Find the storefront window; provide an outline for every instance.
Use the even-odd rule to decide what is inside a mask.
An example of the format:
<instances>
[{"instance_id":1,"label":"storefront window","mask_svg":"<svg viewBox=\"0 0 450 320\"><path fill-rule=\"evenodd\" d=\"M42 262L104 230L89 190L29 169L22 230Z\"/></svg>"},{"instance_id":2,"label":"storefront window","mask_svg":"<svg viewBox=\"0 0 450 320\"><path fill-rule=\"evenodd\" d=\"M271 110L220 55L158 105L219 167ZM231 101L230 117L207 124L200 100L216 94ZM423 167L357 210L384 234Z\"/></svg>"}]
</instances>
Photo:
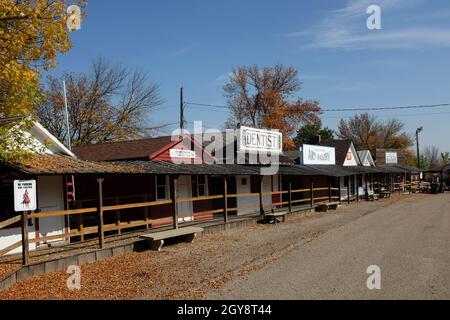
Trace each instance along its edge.
<instances>
[{"instance_id":1,"label":"storefront window","mask_svg":"<svg viewBox=\"0 0 450 320\"><path fill-rule=\"evenodd\" d=\"M169 188L168 177L164 175L157 175L156 178L156 199L159 200L164 200L169 199L170 195L169 194Z\"/></svg>"},{"instance_id":2,"label":"storefront window","mask_svg":"<svg viewBox=\"0 0 450 320\"><path fill-rule=\"evenodd\" d=\"M198 196L207 196L207 180L205 176L204 175L201 175L197 176L197 192Z\"/></svg>"},{"instance_id":3,"label":"storefront window","mask_svg":"<svg viewBox=\"0 0 450 320\"><path fill-rule=\"evenodd\" d=\"M207 196L208 194L208 188L207 179L205 175L195 175L197 176L192 176L192 186L193 196L196 197Z\"/></svg>"}]
</instances>

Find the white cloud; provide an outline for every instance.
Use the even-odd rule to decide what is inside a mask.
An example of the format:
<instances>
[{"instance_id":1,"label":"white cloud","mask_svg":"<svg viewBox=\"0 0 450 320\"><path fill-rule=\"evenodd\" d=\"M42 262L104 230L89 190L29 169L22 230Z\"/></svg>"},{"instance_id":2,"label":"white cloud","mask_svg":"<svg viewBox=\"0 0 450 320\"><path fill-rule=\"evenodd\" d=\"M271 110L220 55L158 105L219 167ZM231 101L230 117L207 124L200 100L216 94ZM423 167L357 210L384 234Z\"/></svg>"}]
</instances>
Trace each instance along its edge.
<instances>
[{"instance_id":1,"label":"white cloud","mask_svg":"<svg viewBox=\"0 0 450 320\"><path fill-rule=\"evenodd\" d=\"M426 27L411 23L412 19L435 22L434 18L437 12L424 15L422 11L416 9L412 14L408 8L419 5L423 1L417 0L386 0L382 1L364 0L350 0L344 8L328 12L324 18L316 25L308 29L285 34L284 37L293 38L300 42L302 48L344 49L346 50L379 49L409 48L434 46L441 47L450 47L450 28L440 27ZM367 7L372 4L380 5L382 12L382 30L367 30L366 25L366 20L368 16L366 12ZM402 24L393 18L392 14L403 14L408 11L411 15L408 22ZM389 23L385 23L385 17L389 17ZM429 21L424 17L430 16Z\"/></svg>"},{"instance_id":2,"label":"white cloud","mask_svg":"<svg viewBox=\"0 0 450 320\"><path fill-rule=\"evenodd\" d=\"M186 53L190 52L193 46L191 45L190 45L178 49L171 53L170 54L171 57L175 57L180 56Z\"/></svg>"},{"instance_id":3,"label":"white cloud","mask_svg":"<svg viewBox=\"0 0 450 320\"><path fill-rule=\"evenodd\" d=\"M327 75L311 74L301 74L300 72L300 76L299 76L301 80L330 80L334 78L332 77Z\"/></svg>"}]
</instances>

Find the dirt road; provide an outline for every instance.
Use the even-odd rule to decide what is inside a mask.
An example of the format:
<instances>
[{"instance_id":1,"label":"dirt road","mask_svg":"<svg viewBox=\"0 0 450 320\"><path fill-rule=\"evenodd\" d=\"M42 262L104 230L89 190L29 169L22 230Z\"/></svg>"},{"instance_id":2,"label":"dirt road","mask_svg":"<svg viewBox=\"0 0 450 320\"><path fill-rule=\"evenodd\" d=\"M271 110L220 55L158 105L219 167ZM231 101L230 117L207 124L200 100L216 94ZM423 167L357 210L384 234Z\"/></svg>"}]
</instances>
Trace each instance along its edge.
<instances>
[{"instance_id":1,"label":"dirt road","mask_svg":"<svg viewBox=\"0 0 450 320\"><path fill-rule=\"evenodd\" d=\"M0 293L0 299L196 299L205 298L230 299L239 298L246 299L358 298L450 298L450 194L442 195L425 195L399 196L374 202L364 202L341 207L335 212L320 214L315 213L290 217L286 223L275 225L260 225L232 230L219 234L201 237L192 244L181 243L164 247L162 252L147 251L134 253L82 266L81 271L81 290L68 290L66 284L69 275L64 272L53 273L28 279ZM381 290L369 291L366 286L366 267L376 264L381 268Z\"/></svg>"},{"instance_id":2,"label":"dirt road","mask_svg":"<svg viewBox=\"0 0 450 320\"><path fill-rule=\"evenodd\" d=\"M339 227L331 229L312 242L298 246L292 251L272 264L250 274L244 279L236 279L224 286L221 290L211 291L207 294L207 298L236 299L414 299L450 299L450 194L445 195L425 196L420 200L398 202L365 215ZM366 282L369 276L366 272L369 265L377 265L380 269L381 289L368 290Z\"/></svg>"}]
</instances>

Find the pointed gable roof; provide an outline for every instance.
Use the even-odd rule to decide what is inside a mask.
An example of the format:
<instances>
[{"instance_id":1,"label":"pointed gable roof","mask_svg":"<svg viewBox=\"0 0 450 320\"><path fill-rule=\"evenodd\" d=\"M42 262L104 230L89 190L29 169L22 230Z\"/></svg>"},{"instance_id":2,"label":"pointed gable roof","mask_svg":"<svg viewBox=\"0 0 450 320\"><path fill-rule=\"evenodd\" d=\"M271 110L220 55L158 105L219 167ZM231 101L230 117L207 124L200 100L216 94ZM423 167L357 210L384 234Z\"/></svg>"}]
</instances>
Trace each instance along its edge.
<instances>
[{"instance_id":1,"label":"pointed gable roof","mask_svg":"<svg viewBox=\"0 0 450 320\"><path fill-rule=\"evenodd\" d=\"M170 153L170 149L187 150L202 150L203 158L208 157L208 160L214 161L216 159L189 135L185 135L172 141L172 136L165 136L135 140L112 142L79 146L73 148L76 155L82 160L99 161L119 161L140 160L149 161L147 160L162 161L171 161ZM195 154L197 161L202 155ZM195 146L198 148L191 148Z\"/></svg>"},{"instance_id":2,"label":"pointed gable roof","mask_svg":"<svg viewBox=\"0 0 450 320\"><path fill-rule=\"evenodd\" d=\"M374 167L375 165L375 163L372 156L370 151L368 150L359 150L358 153L358 155L361 161L361 164L364 166L370 166Z\"/></svg>"},{"instance_id":3,"label":"pointed gable roof","mask_svg":"<svg viewBox=\"0 0 450 320\"><path fill-rule=\"evenodd\" d=\"M24 130L23 135L30 138L30 146L24 146L24 148L30 147L31 148L36 147L36 153L43 153L51 155L60 155L72 157L75 157L75 154L70 150L60 141L37 121L33 120L30 125L31 125L28 129ZM9 128L15 127L16 125L19 126L27 121L28 117L24 116L13 116L15 117L0 118L0 125L5 125Z\"/></svg>"},{"instance_id":4,"label":"pointed gable roof","mask_svg":"<svg viewBox=\"0 0 450 320\"><path fill-rule=\"evenodd\" d=\"M352 141L350 140L331 140L321 143L318 144L322 146L335 147L336 164L340 165L344 165L346 161L348 153L352 152L355 158L357 165L360 165L361 163L355 148Z\"/></svg>"}]
</instances>

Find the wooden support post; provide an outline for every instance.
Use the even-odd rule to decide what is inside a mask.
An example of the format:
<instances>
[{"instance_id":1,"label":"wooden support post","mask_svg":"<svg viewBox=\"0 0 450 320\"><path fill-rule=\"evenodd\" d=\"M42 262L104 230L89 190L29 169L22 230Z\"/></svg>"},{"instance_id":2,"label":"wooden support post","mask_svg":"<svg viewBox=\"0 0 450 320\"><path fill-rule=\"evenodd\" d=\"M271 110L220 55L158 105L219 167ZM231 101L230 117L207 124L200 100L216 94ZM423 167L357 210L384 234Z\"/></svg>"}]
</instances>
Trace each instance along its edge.
<instances>
[{"instance_id":1,"label":"wooden support post","mask_svg":"<svg viewBox=\"0 0 450 320\"><path fill-rule=\"evenodd\" d=\"M288 193L288 202L289 212L291 215L292 211L292 189L291 182L289 182Z\"/></svg>"},{"instance_id":2,"label":"wooden support post","mask_svg":"<svg viewBox=\"0 0 450 320\"><path fill-rule=\"evenodd\" d=\"M177 200L176 202L177 196L177 191L176 193L177 187L177 176L171 176L170 179L170 189L172 203L173 221L173 227L174 229L178 229L178 215Z\"/></svg>"},{"instance_id":3,"label":"wooden support post","mask_svg":"<svg viewBox=\"0 0 450 320\"><path fill-rule=\"evenodd\" d=\"M328 176L329 182L328 192L329 194L329 202L332 202L332 186L331 179L333 178L329 177Z\"/></svg>"},{"instance_id":4,"label":"wooden support post","mask_svg":"<svg viewBox=\"0 0 450 320\"><path fill-rule=\"evenodd\" d=\"M84 227L83 214L79 214L78 216L78 220L79 224L78 230L80 234L80 241L84 241ZM80 209L82 207L81 202L77 202L76 207L78 209Z\"/></svg>"},{"instance_id":5,"label":"wooden support post","mask_svg":"<svg viewBox=\"0 0 450 320\"><path fill-rule=\"evenodd\" d=\"M353 180L357 179L356 180L356 184L355 182L356 190L356 198L358 203L359 201L359 179L358 175L354 175L356 176L353 176Z\"/></svg>"},{"instance_id":6,"label":"wooden support post","mask_svg":"<svg viewBox=\"0 0 450 320\"><path fill-rule=\"evenodd\" d=\"M259 177L260 181L259 196L260 215L263 216L264 216L263 199L262 191L263 189L263 177L261 174Z\"/></svg>"},{"instance_id":7,"label":"wooden support post","mask_svg":"<svg viewBox=\"0 0 450 320\"><path fill-rule=\"evenodd\" d=\"M338 195L339 197L339 204L341 204L341 177L338 177L338 187L339 191L338 189L339 195Z\"/></svg>"},{"instance_id":8,"label":"wooden support post","mask_svg":"<svg viewBox=\"0 0 450 320\"><path fill-rule=\"evenodd\" d=\"M98 230L99 244L100 248L104 248L104 231L103 210L103 192L102 185L104 180L103 178L99 178L97 179L98 185L98 201L97 205L98 221Z\"/></svg>"},{"instance_id":9,"label":"wooden support post","mask_svg":"<svg viewBox=\"0 0 450 320\"><path fill-rule=\"evenodd\" d=\"M227 177L224 177L223 180L223 189L224 187L223 194L223 204L224 222L225 224L228 223L228 211L227 194Z\"/></svg>"},{"instance_id":10,"label":"wooden support post","mask_svg":"<svg viewBox=\"0 0 450 320\"><path fill-rule=\"evenodd\" d=\"M22 215L22 263L24 266L29 264L29 247L28 226L28 212L23 210Z\"/></svg>"},{"instance_id":11,"label":"wooden support post","mask_svg":"<svg viewBox=\"0 0 450 320\"><path fill-rule=\"evenodd\" d=\"M347 199L347 203L350 204L350 194L351 196L350 191L350 176L347 176L347 196L348 194Z\"/></svg>"},{"instance_id":12,"label":"wooden support post","mask_svg":"<svg viewBox=\"0 0 450 320\"><path fill-rule=\"evenodd\" d=\"M409 176L409 195L411 195L412 191L412 173L410 173Z\"/></svg>"},{"instance_id":13,"label":"wooden support post","mask_svg":"<svg viewBox=\"0 0 450 320\"><path fill-rule=\"evenodd\" d=\"M149 207L147 206L145 207L144 208L144 217L146 224L146 229L149 229L150 228L149 219ZM148 196L144 196L144 202L148 202L149 201L149 197Z\"/></svg>"},{"instance_id":14,"label":"wooden support post","mask_svg":"<svg viewBox=\"0 0 450 320\"><path fill-rule=\"evenodd\" d=\"M120 210L116 210L115 213L115 222L117 229L117 234L119 235L121 234L120 223ZM114 204L117 205L119 204L119 200L117 197L114 201Z\"/></svg>"},{"instance_id":15,"label":"wooden support post","mask_svg":"<svg viewBox=\"0 0 450 320\"><path fill-rule=\"evenodd\" d=\"M313 177L311 177L310 184L310 197L311 195L310 201L311 209L314 209L314 184Z\"/></svg>"}]
</instances>

